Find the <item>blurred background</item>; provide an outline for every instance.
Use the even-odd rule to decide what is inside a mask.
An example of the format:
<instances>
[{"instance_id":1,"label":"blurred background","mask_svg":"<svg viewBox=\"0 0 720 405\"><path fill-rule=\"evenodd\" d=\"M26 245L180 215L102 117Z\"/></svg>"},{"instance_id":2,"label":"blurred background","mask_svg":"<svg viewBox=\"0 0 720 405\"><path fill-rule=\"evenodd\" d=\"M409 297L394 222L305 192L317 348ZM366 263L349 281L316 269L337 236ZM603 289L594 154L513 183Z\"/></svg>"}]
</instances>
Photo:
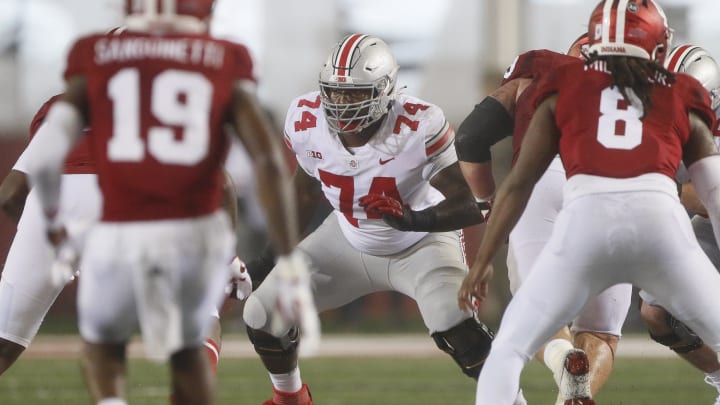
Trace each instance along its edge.
<instances>
[{"instance_id":1,"label":"blurred background","mask_svg":"<svg viewBox=\"0 0 720 405\"><path fill-rule=\"evenodd\" d=\"M214 35L247 44L253 54L261 99L277 127L281 128L288 104L295 96L316 88L318 72L331 46L348 32L360 32L378 35L390 44L401 66L399 81L406 91L441 106L455 128L480 100L499 83L502 73L517 54L531 49L542 48L563 52L587 27L587 19L597 1L587 0L217 0L212 30ZM26 142L28 124L39 106L49 97L62 91L61 77L68 48L77 37L95 31L104 31L122 24L123 0L0 0L0 176L9 171ZM324 315L325 329L387 331L424 330L414 302L393 293L383 293L367 297L347 307ZM690 42L704 47L716 55L720 55L720 26L716 20L720 13L720 0L660 0L675 33L674 44ZM265 244L264 224L254 197L253 175L241 148L235 147L228 160L227 167L235 181L242 217L238 248L244 258L251 259ZM40 333L74 330L74 284L63 293L50 313ZM487 315L490 324L495 326L509 297L503 254L496 261L494 304ZM0 257L4 258L15 231L13 224L3 215L0 219ZM240 304L229 302L224 317L224 327L229 331L241 329ZM626 331L641 330L634 305L626 323ZM496 177L500 180L508 170L509 161L494 159ZM509 142L501 142L495 148L509 148Z\"/></svg>"}]
</instances>

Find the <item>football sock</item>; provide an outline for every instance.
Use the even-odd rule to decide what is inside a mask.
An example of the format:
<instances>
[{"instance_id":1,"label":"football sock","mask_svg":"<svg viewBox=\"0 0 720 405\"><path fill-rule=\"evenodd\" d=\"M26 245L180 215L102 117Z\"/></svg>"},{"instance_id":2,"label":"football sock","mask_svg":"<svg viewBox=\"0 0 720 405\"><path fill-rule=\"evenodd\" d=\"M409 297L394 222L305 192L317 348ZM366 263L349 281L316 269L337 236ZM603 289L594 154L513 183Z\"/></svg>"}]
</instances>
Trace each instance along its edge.
<instances>
[{"instance_id":1,"label":"football sock","mask_svg":"<svg viewBox=\"0 0 720 405\"><path fill-rule=\"evenodd\" d=\"M302 387L302 383L299 368L297 367L288 373L277 374L269 373L270 378L274 388L278 391L289 393L293 393L299 391Z\"/></svg>"},{"instance_id":2,"label":"football sock","mask_svg":"<svg viewBox=\"0 0 720 405\"><path fill-rule=\"evenodd\" d=\"M543 356L544 362L545 364L554 374L560 371L564 366L565 357L568 351L573 349L575 347L568 340L562 339L553 339L552 341L548 342L545 348Z\"/></svg>"},{"instance_id":3,"label":"football sock","mask_svg":"<svg viewBox=\"0 0 720 405\"><path fill-rule=\"evenodd\" d=\"M97 401L97 405L128 405L126 401L125 400L121 398L114 397L112 398L107 398L101 399L98 403Z\"/></svg>"},{"instance_id":4,"label":"football sock","mask_svg":"<svg viewBox=\"0 0 720 405\"><path fill-rule=\"evenodd\" d=\"M219 361L219 355L220 349L218 344L212 338L208 338L202 343L206 350L206 353L208 357L213 375L217 375L217 368ZM175 398L173 392L170 395L170 404L176 404ZM109 405L116 405L114 404L106 404ZM106 405L105 403L101 405ZM121 404L125 405L125 403Z\"/></svg>"},{"instance_id":5,"label":"football sock","mask_svg":"<svg viewBox=\"0 0 720 405\"><path fill-rule=\"evenodd\" d=\"M207 338L203 344L206 350L207 355L210 362L212 371L214 375L217 374L217 369L219 361L219 357L220 349L218 344L212 338Z\"/></svg>"},{"instance_id":6,"label":"football sock","mask_svg":"<svg viewBox=\"0 0 720 405\"><path fill-rule=\"evenodd\" d=\"M709 384L713 386L720 392L720 370L710 373L706 373L705 381Z\"/></svg>"}]
</instances>

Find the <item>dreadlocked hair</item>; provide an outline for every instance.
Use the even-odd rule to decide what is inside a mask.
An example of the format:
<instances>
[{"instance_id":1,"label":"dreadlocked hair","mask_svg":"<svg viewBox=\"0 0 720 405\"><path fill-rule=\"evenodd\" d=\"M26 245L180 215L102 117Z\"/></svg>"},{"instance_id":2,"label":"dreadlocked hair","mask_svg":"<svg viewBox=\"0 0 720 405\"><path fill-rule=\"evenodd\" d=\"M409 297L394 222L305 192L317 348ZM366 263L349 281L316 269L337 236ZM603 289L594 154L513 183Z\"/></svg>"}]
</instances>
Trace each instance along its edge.
<instances>
[{"instance_id":1,"label":"dreadlocked hair","mask_svg":"<svg viewBox=\"0 0 720 405\"><path fill-rule=\"evenodd\" d=\"M612 85L618 88L626 102L632 105L634 100L642 102L643 112L643 117L652 105L651 94L652 89L655 84L668 85L675 82L675 74L669 71L655 61L634 57L611 55L600 56L594 53L587 58L586 65L595 65L596 69L608 72L612 78ZM633 92L628 92L629 88Z\"/></svg>"}]
</instances>

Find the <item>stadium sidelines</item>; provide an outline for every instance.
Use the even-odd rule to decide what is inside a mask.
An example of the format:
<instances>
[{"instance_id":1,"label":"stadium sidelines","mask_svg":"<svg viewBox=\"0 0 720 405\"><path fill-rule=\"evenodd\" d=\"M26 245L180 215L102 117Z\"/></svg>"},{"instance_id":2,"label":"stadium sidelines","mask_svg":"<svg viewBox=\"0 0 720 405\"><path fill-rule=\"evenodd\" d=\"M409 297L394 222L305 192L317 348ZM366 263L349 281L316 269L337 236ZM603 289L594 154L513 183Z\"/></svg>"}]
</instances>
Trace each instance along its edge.
<instances>
[{"instance_id":1,"label":"stadium sidelines","mask_svg":"<svg viewBox=\"0 0 720 405\"><path fill-rule=\"evenodd\" d=\"M437 349L431 338L420 334L364 335L344 334L324 335L319 357L382 357L421 358L430 356L441 357L447 356ZM61 336L46 335L38 336L22 357L45 358L72 358L78 356L82 344L78 336ZM675 356L674 352L652 341L646 335L629 335L622 338L619 344L617 356L628 358L671 358ZM233 335L225 336L222 346L221 357L228 358L251 358L257 356L245 335ZM129 347L129 356L134 358L143 357L142 343L135 339Z\"/></svg>"}]
</instances>

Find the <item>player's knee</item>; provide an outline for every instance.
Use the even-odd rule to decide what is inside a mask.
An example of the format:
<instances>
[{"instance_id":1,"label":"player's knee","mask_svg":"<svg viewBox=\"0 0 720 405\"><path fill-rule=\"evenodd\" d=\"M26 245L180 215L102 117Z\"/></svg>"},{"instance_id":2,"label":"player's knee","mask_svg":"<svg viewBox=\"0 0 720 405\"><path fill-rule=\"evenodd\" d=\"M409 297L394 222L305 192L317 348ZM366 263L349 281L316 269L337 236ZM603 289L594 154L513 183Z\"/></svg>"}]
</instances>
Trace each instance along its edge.
<instances>
[{"instance_id":1,"label":"player's knee","mask_svg":"<svg viewBox=\"0 0 720 405\"><path fill-rule=\"evenodd\" d=\"M701 348L704 344L701 338L691 329L686 325L675 318L671 314L667 313L666 322L671 331L671 332L663 334L655 334L650 331L650 337L657 342L669 348L679 354L688 353Z\"/></svg>"},{"instance_id":2,"label":"player's knee","mask_svg":"<svg viewBox=\"0 0 720 405\"><path fill-rule=\"evenodd\" d=\"M457 325L445 331L440 332L436 332L431 335L438 347L444 352L449 354L460 367L463 373L472 378L477 379L484 363L490 351L491 345L494 335L485 325L477 321L473 317L463 321Z\"/></svg>"},{"instance_id":3,"label":"player's knee","mask_svg":"<svg viewBox=\"0 0 720 405\"><path fill-rule=\"evenodd\" d=\"M298 328L293 328L285 335L278 338L266 332L249 328L247 328L247 334L256 352L261 358L267 370L271 373L278 374L287 373L293 370L297 367L299 336Z\"/></svg>"},{"instance_id":4,"label":"player's knee","mask_svg":"<svg viewBox=\"0 0 720 405\"><path fill-rule=\"evenodd\" d=\"M268 322L268 314L260 299L251 294L246 301L243 312L243 319L248 328L259 330L265 327Z\"/></svg>"}]
</instances>

